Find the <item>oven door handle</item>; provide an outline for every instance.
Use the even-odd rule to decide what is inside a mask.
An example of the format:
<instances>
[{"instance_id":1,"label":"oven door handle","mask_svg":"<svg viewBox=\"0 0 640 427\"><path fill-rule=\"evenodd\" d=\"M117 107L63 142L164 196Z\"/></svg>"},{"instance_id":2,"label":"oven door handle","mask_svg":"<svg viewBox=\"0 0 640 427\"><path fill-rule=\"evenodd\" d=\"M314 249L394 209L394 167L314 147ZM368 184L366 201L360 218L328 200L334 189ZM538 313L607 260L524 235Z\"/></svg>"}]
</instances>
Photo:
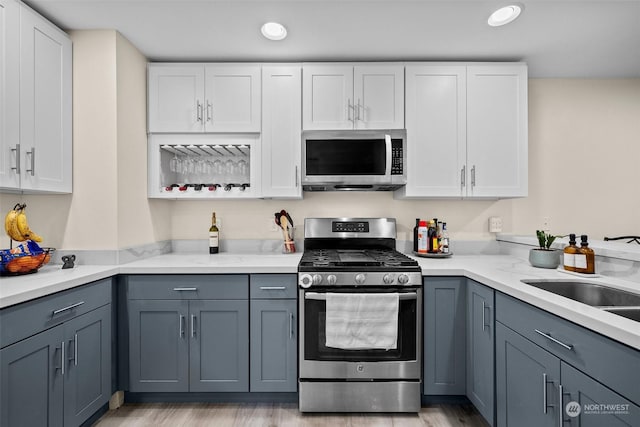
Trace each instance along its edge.
<instances>
[{"instance_id":1,"label":"oven door handle","mask_svg":"<svg viewBox=\"0 0 640 427\"><path fill-rule=\"evenodd\" d=\"M304 297L305 299L312 300L326 300L326 293L306 292L305 291ZM402 300L410 300L417 299L417 293L413 292L409 292L411 293L399 293L399 299Z\"/></svg>"}]
</instances>

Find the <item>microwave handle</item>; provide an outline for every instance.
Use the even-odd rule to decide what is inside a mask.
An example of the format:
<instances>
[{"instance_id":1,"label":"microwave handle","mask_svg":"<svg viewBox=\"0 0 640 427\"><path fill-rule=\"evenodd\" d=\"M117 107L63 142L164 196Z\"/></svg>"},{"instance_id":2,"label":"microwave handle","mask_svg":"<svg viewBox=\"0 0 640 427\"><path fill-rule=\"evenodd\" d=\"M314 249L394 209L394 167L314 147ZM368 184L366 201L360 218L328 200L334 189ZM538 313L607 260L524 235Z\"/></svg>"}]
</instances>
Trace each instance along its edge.
<instances>
[{"instance_id":1,"label":"microwave handle","mask_svg":"<svg viewBox=\"0 0 640 427\"><path fill-rule=\"evenodd\" d=\"M392 146L391 135L385 133L386 158L385 173L387 177L391 177L392 157Z\"/></svg>"}]
</instances>

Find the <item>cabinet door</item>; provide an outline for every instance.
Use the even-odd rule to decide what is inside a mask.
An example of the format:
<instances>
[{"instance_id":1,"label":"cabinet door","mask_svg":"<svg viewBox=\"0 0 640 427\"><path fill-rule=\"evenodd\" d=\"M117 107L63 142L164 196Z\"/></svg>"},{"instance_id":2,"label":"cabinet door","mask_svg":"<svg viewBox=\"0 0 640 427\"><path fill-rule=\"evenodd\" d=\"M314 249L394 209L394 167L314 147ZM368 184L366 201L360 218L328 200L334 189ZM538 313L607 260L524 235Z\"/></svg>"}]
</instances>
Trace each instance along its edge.
<instances>
[{"instance_id":1,"label":"cabinet door","mask_svg":"<svg viewBox=\"0 0 640 427\"><path fill-rule=\"evenodd\" d=\"M249 388L248 374L249 358L248 300L206 300L200 301L192 300L190 304L189 333L190 339L190 392L247 392Z\"/></svg>"},{"instance_id":2,"label":"cabinet door","mask_svg":"<svg viewBox=\"0 0 640 427\"><path fill-rule=\"evenodd\" d=\"M468 398L490 424L494 425L494 341L495 337L494 300L494 290L468 279L467 284L467 302L468 306L467 321L467 340L466 389Z\"/></svg>"},{"instance_id":3,"label":"cabinet door","mask_svg":"<svg viewBox=\"0 0 640 427\"><path fill-rule=\"evenodd\" d=\"M27 7L22 5L20 16L21 35L20 46L20 141L22 154L21 161L21 186L23 190L31 190L67 193L72 192L72 43L67 35Z\"/></svg>"},{"instance_id":4,"label":"cabinet door","mask_svg":"<svg viewBox=\"0 0 640 427\"><path fill-rule=\"evenodd\" d=\"M0 350L0 419L0 426L45 426L54 427L63 425L63 380L64 372L62 367L67 355L63 353L64 344L63 339L63 326L60 325Z\"/></svg>"},{"instance_id":5,"label":"cabinet door","mask_svg":"<svg viewBox=\"0 0 640 427\"><path fill-rule=\"evenodd\" d=\"M206 132L260 132L261 92L261 70L259 65L211 65L205 67L205 95L204 118Z\"/></svg>"},{"instance_id":6,"label":"cabinet door","mask_svg":"<svg viewBox=\"0 0 640 427\"><path fill-rule=\"evenodd\" d=\"M297 322L296 307L296 300L290 299L286 300L251 300L251 320L250 339L251 345L250 368L251 375L250 392L295 392L297 388L297 351L296 326Z\"/></svg>"},{"instance_id":7,"label":"cabinet door","mask_svg":"<svg viewBox=\"0 0 640 427\"><path fill-rule=\"evenodd\" d=\"M563 399L560 405L563 411L565 425L585 427L618 427L638 425L640 418L640 407L634 404L593 379L562 361L561 366L561 380L563 387ZM575 402L579 405L580 411L576 412L570 410L571 402Z\"/></svg>"},{"instance_id":8,"label":"cabinet door","mask_svg":"<svg viewBox=\"0 0 640 427\"><path fill-rule=\"evenodd\" d=\"M262 197L295 198L302 198L302 188L300 184L301 142L301 83L301 70L300 65L265 65L262 69L262 157Z\"/></svg>"},{"instance_id":9,"label":"cabinet door","mask_svg":"<svg viewBox=\"0 0 640 427\"><path fill-rule=\"evenodd\" d=\"M150 133L170 132L181 133L202 132L204 128L204 66L195 64L190 65L186 64L175 65L171 64L149 64L148 69L148 129Z\"/></svg>"},{"instance_id":10,"label":"cabinet door","mask_svg":"<svg viewBox=\"0 0 640 427\"><path fill-rule=\"evenodd\" d=\"M128 302L129 308L129 330L130 392L188 392L188 378L189 366L187 332L188 307L189 301L167 300L132 300Z\"/></svg>"},{"instance_id":11,"label":"cabinet door","mask_svg":"<svg viewBox=\"0 0 640 427\"><path fill-rule=\"evenodd\" d=\"M406 117L407 139L407 185L398 192L401 197L462 197L465 193L464 182L466 159L466 67L462 66L411 65L406 67Z\"/></svg>"},{"instance_id":12,"label":"cabinet door","mask_svg":"<svg viewBox=\"0 0 640 427\"><path fill-rule=\"evenodd\" d=\"M496 414L497 426L539 427L559 425L558 403L558 393L557 389L560 379L560 360L544 350L500 323L496 321Z\"/></svg>"},{"instance_id":13,"label":"cabinet door","mask_svg":"<svg viewBox=\"0 0 640 427\"><path fill-rule=\"evenodd\" d=\"M467 164L470 187L468 191L468 196L481 197L523 197L527 195L527 168L528 164L527 137L527 71L525 65L497 65L469 66L467 77Z\"/></svg>"},{"instance_id":14,"label":"cabinet door","mask_svg":"<svg viewBox=\"0 0 640 427\"><path fill-rule=\"evenodd\" d=\"M18 148L19 140L19 107L20 57L19 5L16 0L0 0L0 144L0 188L13 189L18 189L20 185L20 176L18 168L20 156Z\"/></svg>"},{"instance_id":15,"label":"cabinet door","mask_svg":"<svg viewBox=\"0 0 640 427\"><path fill-rule=\"evenodd\" d=\"M388 64L386 65L366 65L354 67L354 92L355 114L355 129L404 129L404 68L402 64Z\"/></svg>"},{"instance_id":16,"label":"cabinet door","mask_svg":"<svg viewBox=\"0 0 640 427\"><path fill-rule=\"evenodd\" d=\"M303 130L354 129L355 103L353 97L353 66L349 65L304 65L303 70Z\"/></svg>"},{"instance_id":17,"label":"cabinet door","mask_svg":"<svg viewBox=\"0 0 640 427\"><path fill-rule=\"evenodd\" d=\"M109 304L69 321L64 325L67 344L67 362L64 393L64 425L67 427L80 425L107 402L111 395L111 305Z\"/></svg>"},{"instance_id":18,"label":"cabinet door","mask_svg":"<svg viewBox=\"0 0 640 427\"><path fill-rule=\"evenodd\" d=\"M466 342L465 338L466 324L466 279L457 277L447 278L436 278L429 277L424 280L424 326L424 395L466 395L466 379L465 366Z\"/></svg>"}]
</instances>

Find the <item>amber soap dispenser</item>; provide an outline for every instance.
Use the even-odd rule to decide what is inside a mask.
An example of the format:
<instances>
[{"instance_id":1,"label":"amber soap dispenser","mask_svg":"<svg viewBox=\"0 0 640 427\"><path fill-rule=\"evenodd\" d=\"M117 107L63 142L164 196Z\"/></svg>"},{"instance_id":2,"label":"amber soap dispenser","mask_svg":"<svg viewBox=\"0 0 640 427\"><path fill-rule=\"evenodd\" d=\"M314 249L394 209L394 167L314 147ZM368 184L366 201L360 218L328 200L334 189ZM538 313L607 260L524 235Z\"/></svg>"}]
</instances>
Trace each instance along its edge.
<instances>
[{"instance_id":1,"label":"amber soap dispenser","mask_svg":"<svg viewBox=\"0 0 640 427\"><path fill-rule=\"evenodd\" d=\"M579 273L591 274L595 274L595 255L594 250L588 247L588 235L581 235L581 245L578 252L575 256L575 271Z\"/></svg>"},{"instance_id":2,"label":"amber soap dispenser","mask_svg":"<svg viewBox=\"0 0 640 427\"><path fill-rule=\"evenodd\" d=\"M576 244L576 234L569 234L569 245L564 248L563 258L563 262L564 270L569 271L576 271L576 256L580 251Z\"/></svg>"}]
</instances>

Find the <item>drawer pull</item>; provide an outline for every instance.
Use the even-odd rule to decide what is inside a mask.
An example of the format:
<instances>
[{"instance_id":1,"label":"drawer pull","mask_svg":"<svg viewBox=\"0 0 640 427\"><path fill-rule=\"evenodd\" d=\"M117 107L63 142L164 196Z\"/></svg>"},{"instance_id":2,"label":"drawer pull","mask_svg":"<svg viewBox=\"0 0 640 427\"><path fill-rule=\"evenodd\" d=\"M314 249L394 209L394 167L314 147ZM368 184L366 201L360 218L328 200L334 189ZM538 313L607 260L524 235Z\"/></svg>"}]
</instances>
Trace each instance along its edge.
<instances>
[{"instance_id":1,"label":"drawer pull","mask_svg":"<svg viewBox=\"0 0 640 427\"><path fill-rule=\"evenodd\" d=\"M550 335L540 331L541 330L535 329L535 332L539 334L557 344L569 350L573 350L573 345L563 343L563 342L555 338Z\"/></svg>"},{"instance_id":2,"label":"drawer pull","mask_svg":"<svg viewBox=\"0 0 640 427\"><path fill-rule=\"evenodd\" d=\"M284 286L262 286L261 285L260 290L286 290L286 287Z\"/></svg>"},{"instance_id":3,"label":"drawer pull","mask_svg":"<svg viewBox=\"0 0 640 427\"><path fill-rule=\"evenodd\" d=\"M76 303L69 306L65 307L61 309L55 310L52 312L52 316L54 316L63 312L74 309L75 308L84 304L86 303L83 301Z\"/></svg>"},{"instance_id":4,"label":"drawer pull","mask_svg":"<svg viewBox=\"0 0 640 427\"><path fill-rule=\"evenodd\" d=\"M186 291L196 291L199 289L196 287L177 287L172 289L175 291L181 291L179 292Z\"/></svg>"}]
</instances>

